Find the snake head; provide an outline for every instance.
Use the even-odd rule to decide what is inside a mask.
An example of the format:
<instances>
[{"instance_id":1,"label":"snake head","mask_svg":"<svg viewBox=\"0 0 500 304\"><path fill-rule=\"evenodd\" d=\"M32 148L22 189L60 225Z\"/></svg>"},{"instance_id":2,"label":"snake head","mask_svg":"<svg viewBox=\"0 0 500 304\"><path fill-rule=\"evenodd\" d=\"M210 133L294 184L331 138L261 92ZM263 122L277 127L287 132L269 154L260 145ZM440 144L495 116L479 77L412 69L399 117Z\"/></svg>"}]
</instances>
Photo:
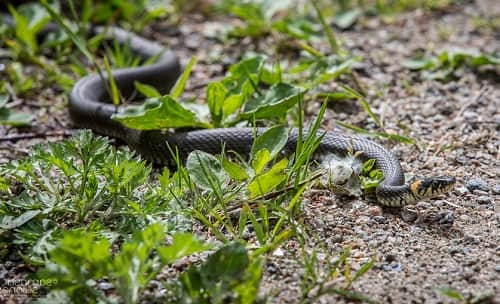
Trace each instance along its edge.
<instances>
[{"instance_id":1,"label":"snake head","mask_svg":"<svg viewBox=\"0 0 500 304\"><path fill-rule=\"evenodd\" d=\"M431 198L440 195L449 191L453 188L456 182L456 178L449 176L439 176L433 177L426 178L422 180L418 180L412 183L411 183L410 187L413 193L417 196L421 198Z\"/></svg>"}]
</instances>

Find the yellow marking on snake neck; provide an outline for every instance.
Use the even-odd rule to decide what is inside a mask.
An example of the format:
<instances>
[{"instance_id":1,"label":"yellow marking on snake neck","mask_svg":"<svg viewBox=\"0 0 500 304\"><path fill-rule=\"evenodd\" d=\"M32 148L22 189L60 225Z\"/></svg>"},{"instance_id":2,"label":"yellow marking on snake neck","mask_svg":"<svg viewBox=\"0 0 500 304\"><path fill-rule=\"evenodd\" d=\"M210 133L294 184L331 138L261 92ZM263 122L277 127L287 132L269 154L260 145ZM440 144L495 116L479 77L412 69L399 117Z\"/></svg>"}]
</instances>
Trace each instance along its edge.
<instances>
[{"instance_id":1,"label":"yellow marking on snake neck","mask_svg":"<svg viewBox=\"0 0 500 304\"><path fill-rule=\"evenodd\" d=\"M422 181L418 180L416 181L412 183L411 183L410 187L411 191L415 194L418 194L418 189L421 183L421 182Z\"/></svg>"}]
</instances>

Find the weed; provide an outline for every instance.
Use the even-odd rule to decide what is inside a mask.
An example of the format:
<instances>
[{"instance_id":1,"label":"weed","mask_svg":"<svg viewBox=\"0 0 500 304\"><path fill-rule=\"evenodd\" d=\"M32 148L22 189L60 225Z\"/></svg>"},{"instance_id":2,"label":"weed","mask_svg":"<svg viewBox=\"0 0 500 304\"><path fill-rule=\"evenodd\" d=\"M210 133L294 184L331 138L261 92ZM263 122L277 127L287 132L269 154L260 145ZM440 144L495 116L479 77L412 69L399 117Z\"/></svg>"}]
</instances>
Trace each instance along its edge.
<instances>
[{"instance_id":1,"label":"weed","mask_svg":"<svg viewBox=\"0 0 500 304\"><path fill-rule=\"evenodd\" d=\"M500 65L500 56L496 54L486 54L470 51L457 49L455 50L441 52L437 57L418 57L414 59L407 60L402 63L404 67L414 70L422 70L424 71L423 75L425 78L445 81L450 79L456 70L464 66L476 69L483 66L490 65Z\"/></svg>"},{"instance_id":2,"label":"weed","mask_svg":"<svg viewBox=\"0 0 500 304\"><path fill-rule=\"evenodd\" d=\"M0 125L20 126L27 125L33 118L33 116L29 114L17 111L12 110L9 108L7 103L9 99L8 95L0 95Z\"/></svg>"}]
</instances>

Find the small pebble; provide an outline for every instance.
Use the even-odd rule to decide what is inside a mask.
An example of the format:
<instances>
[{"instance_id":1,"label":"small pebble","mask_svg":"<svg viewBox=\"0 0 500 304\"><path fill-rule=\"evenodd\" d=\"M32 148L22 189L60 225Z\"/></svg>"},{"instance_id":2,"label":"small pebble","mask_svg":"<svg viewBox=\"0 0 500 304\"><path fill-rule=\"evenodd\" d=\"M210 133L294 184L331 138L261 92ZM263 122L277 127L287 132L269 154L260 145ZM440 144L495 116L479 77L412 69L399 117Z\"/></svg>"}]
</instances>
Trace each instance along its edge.
<instances>
[{"instance_id":1,"label":"small pebble","mask_svg":"<svg viewBox=\"0 0 500 304\"><path fill-rule=\"evenodd\" d=\"M372 206L367 209L367 213L372 216L381 216L382 214L382 208L379 206Z\"/></svg>"},{"instance_id":2,"label":"small pebble","mask_svg":"<svg viewBox=\"0 0 500 304\"><path fill-rule=\"evenodd\" d=\"M477 198L477 202L480 204L491 204L491 202L492 202L490 197L486 195L482 195Z\"/></svg>"},{"instance_id":3,"label":"small pebble","mask_svg":"<svg viewBox=\"0 0 500 304\"><path fill-rule=\"evenodd\" d=\"M469 191L477 190L488 191L490 190L490 188L487 183L483 180L478 178L474 178L469 180L468 180L465 185Z\"/></svg>"},{"instance_id":4,"label":"small pebble","mask_svg":"<svg viewBox=\"0 0 500 304\"><path fill-rule=\"evenodd\" d=\"M498 266L495 266L495 271L500 273L500 265L496 265Z\"/></svg>"},{"instance_id":5,"label":"small pebble","mask_svg":"<svg viewBox=\"0 0 500 304\"><path fill-rule=\"evenodd\" d=\"M443 211L438 214L437 219L439 224L442 225L446 225L448 226L453 225L454 221L454 214L452 211L448 210L447 211Z\"/></svg>"},{"instance_id":6,"label":"small pebble","mask_svg":"<svg viewBox=\"0 0 500 304\"><path fill-rule=\"evenodd\" d=\"M404 221L407 222L414 222L418 217L418 213L414 211L406 210L402 210L401 212L401 216Z\"/></svg>"},{"instance_id":7,"label":"small pebble","mask_svg":"<svg viewBox=\"0 0 500 304\"><path fill-rule=\"evenodd\" d=\"M383 216L374 216L373 219L377 222L381 224L386 223L387 221L387 219Z\"/></svg>"},{"instance_id":8,"label":"small pebble","mask_svg":"<svg viewBox=\"0 0 500 304\"><path fill-rule=\"evenodd\" d=\"M464 251L463 247L459 246L455 246L457 247L453 247L449 249L449 254L454 255L461 253L465 252Z\"/></svg>"},{"instance_id":9,"label":"small pebble","mask_svg":"<svg viewBox=\"0 0 500 304\"><path fill-rule=\"evenodd\" d=\"M498 185L495 185L492 189L493 194L497 194L496 195L500 194L500 184L496 184Z\"/></svg>"},{"instance_id":10,"label":"small pebble","mask_svg":"<svg viewBox=\"0 0 500 304\"><path fill-rule=\"evenodd\" d=\"M488 195L488 192L487 191L477 190L478 189L474 190L473 189L472 193L478 196L483 195Z\"/></svg>"},{"instance_id":11,"label":"small pebble","mask_svg":"<svg viewBox=\"0 0 500 304\"><path fill-rule=\"evenodd\" d=\"M284 255L284 253L282 249L280 248L279 248L275 250L274 249L273 256L278 257L283 257Z\"/></svg>"}]
</instances>

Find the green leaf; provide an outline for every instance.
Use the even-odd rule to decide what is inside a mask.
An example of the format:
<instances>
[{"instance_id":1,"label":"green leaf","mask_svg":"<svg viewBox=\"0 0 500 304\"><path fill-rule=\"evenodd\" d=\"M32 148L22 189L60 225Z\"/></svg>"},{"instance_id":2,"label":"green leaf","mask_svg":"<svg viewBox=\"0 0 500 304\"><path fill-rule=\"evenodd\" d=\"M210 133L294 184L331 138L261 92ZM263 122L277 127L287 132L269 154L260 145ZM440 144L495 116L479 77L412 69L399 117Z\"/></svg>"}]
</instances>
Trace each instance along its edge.
<instances>
[{"instance_id":1,"label":"green leaf","mask_svg":"<svg viewBox=\"0 0 500 304\"><path fill-rule=\"evenodd\" d=\"M170 128L193 127L208 127L208 125L200 121L193 112L185 108L170 96L167 95L160 98L147 100L143 105L137 106L128 106L123 112L113 115L112 119L116 120L128 127L141 130L158 130Z\"/></svg>"},{"instance_id":2,"label":"green leaf","mask_svg":"<svg viewBox=\"0 0 500 304\"><path fill-rule=\"evenodd\" d=\"M196 253L208 250L213 246L209 245L206 245L190 233L177 233L173 235L173 240L171 245L167 247L163 247L158 249L159 254L162 259L163 263L168 264L172 263L186 256Z\"/></svg>"},{"instance_id":3,"label":"green leaf","mask_svg":"<svg viewBox=\"0 0 500 304\"><path fill-rule=\"evenodd\" d=\"M353 282L360 278L362 276L369 270L374 266L374 261L372 260L368 261L370 262L365 263L361 266L359 270L357 270L352 279Z\"/></svg>"},{"instance_id":4,"label":"green leaf","mask_svg":"<svg viewBox=\"0 0 500 304\"><path fill-rule=\"evenodd\" d=\"M438 291L444 295L445 295L451 299L459 301L465 301L465 300L462 294L458 291L449 286L445 286L438 289Z\"/></svg>"},{"instance_id":5,"label":"green leaf","mask_svg":"<svg viewBox=\"0 0 500 304\"><path fill-rule=\"evenodd\" d=\"M189 173L189 175L195 184L202 189L212 191L217 191L221 189L223 185L227 183L228 177L223 169L219 160L214 156L205 152L196 150L190 153L187 158L186 167Z\"/></svg>"},{"instance_id":6,"label":"green leaf","mask_svg":"<svg viewBox=\"0 0 500 304\"><path fill-rule=\"evenodd\" d=\"M244 168L238 164L231 161L223 157L222 162L222 166L227 173L228 173L231 178L237 181L242 181L246 180L250 177L249 176Z\"/></svg>"},{"instance_id":7,"label":"green leaf","mask_svg":"<svg viewBox=\"0 0 500 304\"><path fill-rule=\"evenodd\" d=\"M362 128L346 123L339 121L335 122L342 127L346 128L361 134L383 138L387 138L400 142L407 144L413 144L414 140L408 137L402 135L394 134L383 132L371 132Z\"/></svg>"},{"instance_id":8,"label":"green leaf","mask_svg":"<svg viewBox=\"0 0 500 304\"><path fill-rule=\"evenodd\" d=\"M271 160L270 153L271 152L265 148L256 152L252 157L252 166L255 172L255 174L259 174L265 167L267 163Z\"/></svg>"},{"instance_id":9,"label":"green leaf","mask_svg":"<svg viewBox=\"0 0 500 304\"><path fill-rule=\"evenodd\" d=\"M134 81L134 85L137 90L143 95L148 98L157 98L161 97L161 95L158 91L157 89L152 86L145 84L143 84L137 81Z\"/></svg>"},{"instance_id":10,"label":"green leaf","mask_svg":"<svg viewBox=\"0 0 500 304\"><path fill-rule=\"evenodd\" d=\"M13 111L7 108L1 108L0 106L0 125L21 126L28 125L33 118L33 115L21 112L15 111Z\"/></svg>"},{"instance_id":11,"label":"green leaf","mask_svg":"<svg viewBox=\"0 0 500 304\"><path fill-rule=\"evenodd\" d=\"M285 172L285 168L287 167L288 161L287 159L283 159L274 165L271 169L266 172L262 174L257 176L253 181L249 183L248 188L251 198L266 194L287 179L287 175Z\"/></svg>"},{"instance_id":12,"label":"green leaf","mask_svg":"<svg viewBox=\"0 0 500 304\"><path fill-rule=\"evenodd\" d=\"M275 158L281 151L287 143L288 135L288 128L279 125L268 129L262 134L257 137L253 144L251 152L252 157L259 151L263 149L267 149L270 155L269 156L271 160Z\"/></svg>"},{"instance_id":13,"label":"green leaf","mask_svg":"<svg viewBox=\"0 0 500 304\"><path fill-rule=\"evenodd\" d=\"M30 3L26 5L19 6L19 12L29 20L29 28L35 35L41 31L50 20L50 16L43 6L38 3Z\"/></svg>"},{"instance_id":14,"label":"green leaf","mask_svg":"<svg viewBox=\"0 0 500 304\"><path fill-rule=\"evenodd\" d=\"M435 65L434 60L430 58L419 58L421 59L415 58L417 59L411 59L405 60L402 62L402 66L412 70L414 70L429 69L434 67Z\"/></svg>"},{"instance_id":15,"label":"green leaf","mask_svg":"<svg viewBox=\"0 0 500 304\"><path fill-rule=\"evenodd\" d=\"M362 11L358 8L355 8L341 13L336 16L335 15L334 21L335 25L342 29L347 29L351 27L358 20L361 15Z\"/></svg>"},{"instance_id":16,"label":"green leaf","mask_svg":"<svg viewBox=\"0 0 500 304\"><path fill-rule=\"evenodd\" d=\"M181 291L179 295L185 302L192 303L220 303L222 299L231 299L230 303L237 303L248 304L255 303L256 296L259 294L258 289L262 275L262 259L251 260L245 247L238 243L230 243L219 250L209 257L205 263L198 267L193 266L183 273L180 278L181 286Z\"/></svg>"},{"instance_id":17,"label":"green leaf","mask_svg":"<svg viewBox=\"0 0 500 304\"><path fill-rule=\"evenodd\" d=\"M223 107L223 114L224 118L226 118L240 108L243 103L245 99L245 98L244 94L240 93L241 94L233 94L228 97L224 100Z\"/></svg>"},{"instance_id":18,"label":"green leaf","mask_svg":"<svg viewBox=\"0 0 500 304\"><path fill-rule=\"evenodd\" d=\"M5 107L7 103L9 100L9 95L5 94L0 94L0 108L1 108Z\"/></svg>"},{"instance_id":19,"label":"green leaf","mask_svg":"<svg viewBox=\"0 0 500 304\"><path fill-rule=\"evenodd\" d=\"M304 18L296 18L298 17L291 18L287 17L287 18L277 21L272 24L272 27L280 32L284 33L296 38L304 40L311 40L312 36L317 34L317 30L315 29L315 25L308 20Z\"/></svg>"},{"instance_id":20,"label":"green leaf","mask_svg":"<svg viewBox=\"0 0 500 304\"><path fill-rule=\"evenodd\" d=\"M238 243L232 243L217 251L215 254L211 255L203 265L200 271L203 276L214 284L218 281L229 282L241 279L244 271L248 266L250 261L245 247Z\"/></svg>"},{"instance_id":21,"label":"green leaf","mask_svg":"<svg viewBox=\"0 0 500 304\"><path fill-rule=\"evenodd\" d=\"M244 112L239 115L243 119L247 119L255 117L255 119L267 119L275 117L280 117L285 115L287 111L297 103L299 99L303 97L307 90L304 88L283 83L279 83L271 87L264 97L255 98L248 101L245 105Z\"/></svg>"},{"instance_id":22,"label":"green leaf","mask_svg":"<svg viewBox=\"0 0 500 304\"><path fill-rule=\"evenodd\" d=\"M356 97L349 93L344 91L334 91L336 92L332 92L320 93L319 92L318 97L326 97L328 101L342 101L351 99L356 98Z\"/></svg>"},{"instance_id":23,"label":"green leaf","mask_svg":"<svg viewBox=\"0 0 500 304\"><path fill-rule=\"evenodd\" d=\"M367 174L374 168L375 164L375 160L373 159L369 159L363 163L363 167L362 169L363 173Z\"/></svg>"},{"instance_id":24,"label":"green leaf","mask_svg":"<svg viewBox=\"0 0 500 304\"><path fill-rule=\"evenodd\" d=\"M210 112L212 120L215 126L219 126L221 121L223 117L223 107L225 103L225 98L228 92L227 88L220 82L212 82L207 86L206 90L206 94L207 102Z\"/></svg>"},{"instance_id":25,"label":"green leaf","mask_svg":"<svg viewBox=\"0 0 500 304\"><path fill-rule=\"evenodd\" d=\"M332 53L337 54L339 53L340 48L338 43L335 37L334 33L332 29L326 21L320 8L317 2L318 1L312 1L313 6L315 10L321 25L327 37L328 42L329 42Z\"/></svg>"},{"instance_id":26,"label":"green leaf","mask_svg":"<svg viewBox=\"0 0 500 304\"><path fill-rule=\"evenodd\" d=\"M184 91L185 85L190 75L191 71L193 67L196 63L196 57L192 56L185 69L171 90L170 95L173 99L175 99L179 97L183 92Z\"/></svg>"},{"instance_id":27,"label":"green leaf","mask_svg":"<svg viewBox=\"0 0 500 304\"><path fill-rule=\"evenodd\" d=\"M28 19L22 15L18 13L14 7L8 4L9 13L10 12L14 19L15 23L16 37L26 45L31 52L36 53L38 49L38 44L36 38L36 33L30 29Z\"/></svg>"},{"instance_id":28,"label":"green leaf","mask_svg":"<svg viewBox=\"0 0 500 304\"><path fill-rule=\"evenodd\" d=\"M229 68L229 72L232 78L238 79L241 82L246 79L253 74L259 74L264 65L265 59L264 55L257 55L259 56L252 57L241 61L233 65Z\"/></svg>"},{"instance_id":29,"label":"green leaf","mask_svg":"<svg viewBox=\"0 0 500 304\"><path fill-rule=\"evenodd\" d=\"M163 226L157 223L146 227L144 230L135 232L132 239L123 244L113 260L111 272L112 276L116 278L115 288L125 303L138 303L141 296L141 291L154 276L154 263L156 262L152 254L153 250L157 249L160 243L164 241L165 235Z\"/></svg>"},{"instance_id":30,"label":"green leaf","mask_svg":"<svg viewBox=\"0 0 500 304\"><path fill-rule=\"evenodd\" d=\"M119 105L120 103L120 94L114 78L112 72L107 56L104 57L104 62L107 75L108 85L111 91L111 98L114 105Z\"/></svg>"},{"instance_id":31,"label":"green leaf","mask_svg":"<svg viewBox=\"0 0 500 304\"><path fill-rule=\"evenodd\" d=\"M378 126L380 126L380 122L378 118L371 109L370 105L369 105L364 96L363 96L359 93L353 89L346 85L341 85L343 89L347 91L350 94L355 97L361 102L362 106L368 114L374 121L377 125Z\"/></svg>"},{"instance_id":32,"label":"green leaf","mask_svg":"<svg viewBox=\"0 0 500 304\"><path fill-rule=\"evenodd\" d=\"M29 210L16 217L8 215L1 215L0 218L0 228L5 229L11 229L16 228L21 226L35 217L42 212L39 210Z\"/></svg>"}]
</instances>

